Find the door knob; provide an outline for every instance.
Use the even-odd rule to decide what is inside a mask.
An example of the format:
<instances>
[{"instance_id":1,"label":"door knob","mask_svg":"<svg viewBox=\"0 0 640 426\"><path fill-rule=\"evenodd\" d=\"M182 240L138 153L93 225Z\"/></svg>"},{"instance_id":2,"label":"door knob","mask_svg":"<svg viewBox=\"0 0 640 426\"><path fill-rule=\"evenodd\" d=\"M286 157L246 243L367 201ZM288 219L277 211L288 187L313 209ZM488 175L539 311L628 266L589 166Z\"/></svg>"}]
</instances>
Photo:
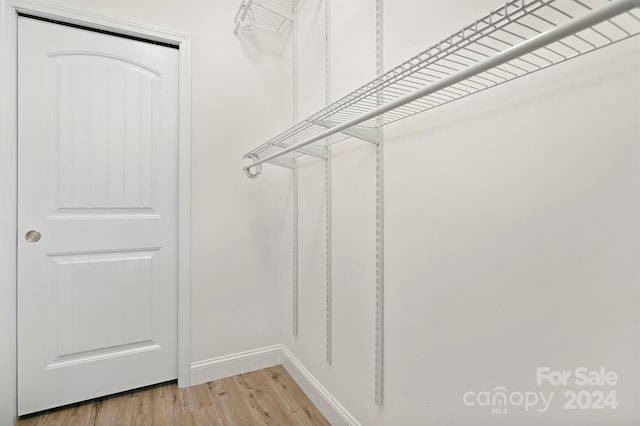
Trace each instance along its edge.
<instances>
[{"instance_id":1,"label":"door knob","mask_svg":"<svg viewBox=\"0 0 640 426\"><path fill-rule=\"evenodd\" d=\"M30 230L25 234L25 238L28 242L33 243L38 242L41 238L41 233L35 230Z\"/></svg>"}]
</instances>

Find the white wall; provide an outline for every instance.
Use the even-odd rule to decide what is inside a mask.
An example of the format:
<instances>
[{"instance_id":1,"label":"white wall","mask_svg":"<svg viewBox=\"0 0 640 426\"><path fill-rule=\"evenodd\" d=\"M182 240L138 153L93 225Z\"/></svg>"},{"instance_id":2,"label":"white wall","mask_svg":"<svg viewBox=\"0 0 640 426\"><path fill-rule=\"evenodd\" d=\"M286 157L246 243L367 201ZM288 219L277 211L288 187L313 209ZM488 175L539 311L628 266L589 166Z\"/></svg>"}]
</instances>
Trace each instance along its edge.
<instances>
[{"instance_id":1,"label":"white wall","mask_svg":"<svg viewBox=\"0 0 640 426\"><path fill-rule=\"evenodd\" d=\"M375 256L374 148L361 141L344 142L333 149L333 316L334 349L332 366L325 362L324 164L314 159L300 163L300 326L298 338L291 336L290 247L284 251L283 340L288 348L350 413L365 425L631 425L640 423L640 314L638 310L640 269L640 96L639 37L387 127L385 131L386 233L384 406L375 406L373 388ZM386 70L501 4L502 0L468 0L444 1L393 0L384 4L384 61ZM335 99L370 79L375 73L375 0L352 2L331 1L330 35L331 91ZM513 391L555 392L547 413L524 412L523 407L510 407L507 415L493 415L489 407L465 406L464 392L492 391L497 385ZM607 368L620 376L616 387L537 386L535 368L546 366L559 370ZM323 32L307 33L298 29L298 80L318 91L324 90ZM615 391L619 404L616 410L563 410L568 390ZM307 0L298 13L298 24L324 28L324 0ZM310 113L322 107L322 96L298 97L299 112ZM282 223L286 241L291 235L290 215Z\"/></svg>"},{"instance_id":2,"label":"white wall","mask_svg":"<svg viewBox=\"0 0 640 426\"><path fill-rule=\"evenodd\" d=\"M275 287L280 273L278 242L280 238L280 224L288 203L288 188L273 183L283 177L283 171L275 169L259 180L248 180L241 169L243 154L283 127L282 100L282 56L286 38L259 31L233 36L233 21L239 2L235 0L213 1L191 0L169 2L149 0L135 1L49 0L47 3L162 28L192 35L192 68L193 72L192 207L191 359L196 362L280 343L280 293ZM0 425L15 408L6 394L13 389L0 390ZM2 351L0 357L2 385L10 382L3 380L13 374L7 354ZM15 301L0 295L3 305Z\"/></svg>"},{"instance_id":3,"label":"white wall","mask_svg":"<svg viewBox=\"0 0 640 426\"><path fill-rule=\"evenodd\" d=\"M326 365L324 343L324 165L316 159L300 163L300 335L291 337L290 173L271 166L257 180L248 181L239 167L241 155L281 129L291 119L287 106L291 85L280 59L290 57L281 38L262 33L233 37L231 20L239 3L235 0L166 2L136 1L48 0L54 4L193 34L193 130L192 361L196 362L282 342L363 425L425 425L631 425L640 422L639 314L634 302L639 297L640 209L637 186L640 181L640 122L638 38L394 125L386 130L386 187L385 400L382 408L373 404L374 248L374 149L362 141L347 141L334 148L333 205L334 352L332 366ZM411 1L395 0L384 3L385 64L387 69L499 4L502 0ZM375 76L375 0L331 1L330 64L333 100ZM535 386L535 367L542 366L569 370L583 365L594 369L603 365L619 374L617 411L562 411L563 389ZM298 115L300 119L324 105L324 0L305 0L300 8L297 38ZM556 399L548 414L513 412L497 417L482 407L466 407L462 402L463 392L489 390L502 385L510 391L555 390ZM1 352L2 378L12 375L7 354ZM5 416L7 398L1 398L0 412Z\"/></svg>"}]
</instances>

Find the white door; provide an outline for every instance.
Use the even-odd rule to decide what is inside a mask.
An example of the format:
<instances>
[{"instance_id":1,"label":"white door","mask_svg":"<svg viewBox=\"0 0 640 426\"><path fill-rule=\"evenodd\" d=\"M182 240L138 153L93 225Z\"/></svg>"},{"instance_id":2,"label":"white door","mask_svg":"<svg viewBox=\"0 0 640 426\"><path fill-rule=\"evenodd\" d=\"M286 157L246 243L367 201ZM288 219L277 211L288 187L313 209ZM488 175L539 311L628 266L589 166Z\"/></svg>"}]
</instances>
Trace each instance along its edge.
<instances>
[{"instance_id":1,"label":"white door","mask_svg":"<svg viewBox=\"0 0 640 426\"><path fill-rule=\"evenodd\" d=\"M178 49L20 17L18 33L18 115L18 406L20 415L177 378L177 233Z\"/></svg>"}]
</instances>

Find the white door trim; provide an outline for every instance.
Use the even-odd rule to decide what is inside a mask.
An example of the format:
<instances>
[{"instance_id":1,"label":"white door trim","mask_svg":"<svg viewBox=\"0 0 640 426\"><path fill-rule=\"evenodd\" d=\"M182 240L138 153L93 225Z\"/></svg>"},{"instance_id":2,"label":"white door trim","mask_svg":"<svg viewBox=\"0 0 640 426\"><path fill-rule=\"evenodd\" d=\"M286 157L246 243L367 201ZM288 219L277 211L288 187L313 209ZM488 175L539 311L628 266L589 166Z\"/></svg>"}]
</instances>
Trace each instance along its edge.
<instances>
[{"instance_id":1,"label":"white door trim","mask_svg":"<svg viewBox=\"0 0 640 426\"><path fill-rule=\"evenodd\" d=\"M134 23L28 0L0 0L0 217L0 342L0 414L0 425L14 424L17 415L16 350L16 295L17 273L16 265L17 247L17 25L18 12L26 14L113 32L178 45L180 54L179 109L178 258L178 383L180 387L190 386L190 245L191 137L191 36L141 24Z\"/></svg>"}]
</instances>

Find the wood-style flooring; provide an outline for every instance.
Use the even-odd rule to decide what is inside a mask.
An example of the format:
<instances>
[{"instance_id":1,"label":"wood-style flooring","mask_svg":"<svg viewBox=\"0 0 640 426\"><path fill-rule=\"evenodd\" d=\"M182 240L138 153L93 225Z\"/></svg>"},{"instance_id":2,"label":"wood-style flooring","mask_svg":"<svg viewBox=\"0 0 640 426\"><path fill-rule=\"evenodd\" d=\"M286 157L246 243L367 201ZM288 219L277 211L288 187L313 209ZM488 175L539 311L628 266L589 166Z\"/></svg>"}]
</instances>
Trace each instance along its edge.
<instances>
[{"instance_id":1,"label":"wood-style flooring","mask_svg":"<svg viewBox=\"0 0 640 426\"><path fill-rule=\"evenodd\" d=\"M93 425L115 426L144 425L188 426L221 425L251 426L256 425L330 425L281 365L184 389L179 389L175 383L168 383L89 401L24 417L19 420L18 426Z\"/></svg>"}]
</instances>

